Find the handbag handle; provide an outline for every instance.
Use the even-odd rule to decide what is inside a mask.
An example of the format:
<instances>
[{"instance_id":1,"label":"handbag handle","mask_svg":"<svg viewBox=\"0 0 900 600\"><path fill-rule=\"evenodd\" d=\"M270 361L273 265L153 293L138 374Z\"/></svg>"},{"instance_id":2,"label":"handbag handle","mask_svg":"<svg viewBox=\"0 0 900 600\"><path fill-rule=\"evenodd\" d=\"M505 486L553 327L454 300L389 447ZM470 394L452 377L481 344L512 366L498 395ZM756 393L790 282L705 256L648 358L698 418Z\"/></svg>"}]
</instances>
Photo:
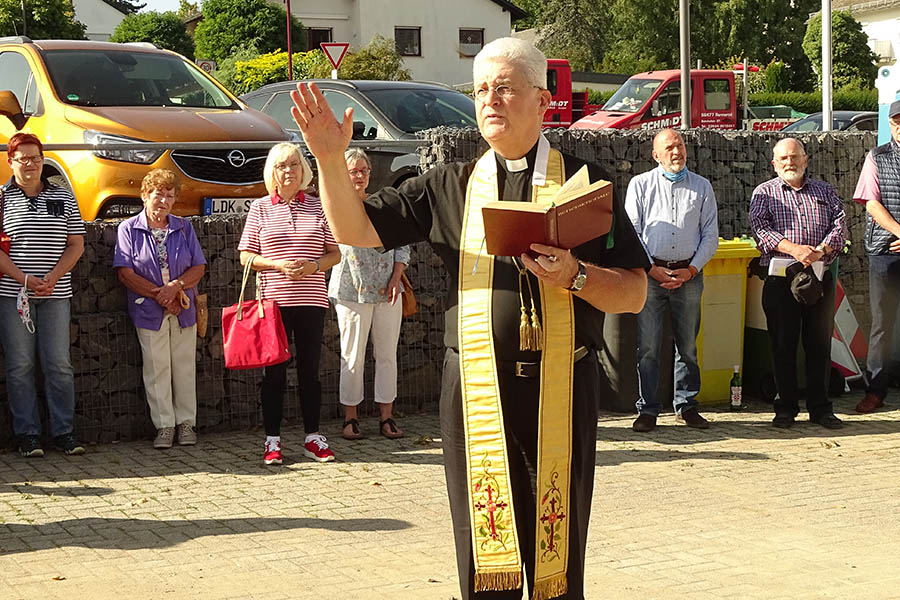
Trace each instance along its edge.
<instances>
[{"instance_id":1,"label":"handbag handle","mask_svg":"<svg viewBox=\"0 0 900 600\"><path fill-rule=\"evenodd\" d=\"M252 269L253 260L257 257L254 255L249 258L244 268L241 290L237 311L237 319L242 320L243 303L244 301L245 289L249 275ZM257 303L258 305L258 315L260 319L264 318L265 316L262 299L258 299Z\"/></svg>"}]
</instances>

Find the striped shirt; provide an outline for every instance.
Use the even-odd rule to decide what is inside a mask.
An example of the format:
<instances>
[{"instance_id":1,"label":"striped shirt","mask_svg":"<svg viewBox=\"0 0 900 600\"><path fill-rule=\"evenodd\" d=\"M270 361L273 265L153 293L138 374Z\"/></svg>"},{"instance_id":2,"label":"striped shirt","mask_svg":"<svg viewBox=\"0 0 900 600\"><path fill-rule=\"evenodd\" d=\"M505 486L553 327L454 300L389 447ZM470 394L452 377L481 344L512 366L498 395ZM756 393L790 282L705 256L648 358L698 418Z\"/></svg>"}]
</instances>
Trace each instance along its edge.
<instances>
[{"instance_id":1,"label":"striped shirt","mask_svg":"<svg viewBox=\"0 0 900 600\"><path fill-rule=\"evenodd\" d=\"M30 198L11 180L3 186L4 204L2 228L11 238L10 259L25 274L42 278L56 266L65 251L68 236L85 234L85 230L75 198L67 191L44 180L42 189L36 197ZM67 272L59 280L49 298L68 298L72 297L71 273ZM3 275L0 279L0 297L16 297L22 286L11 277Z\"/></svg>"},{"instance_id":2,"label":"striped shirt","mask_svg":"<svg viewBox=\"0 0 900 600\"><path fill-rule=\"evenodd\" d=\"M302 193L288 204L268 196L255 200L250 206L238 249L258 254L270 260L319 260L325 253L325 244L337 245L328 225L319 199ZM279 271L266 270L260 272L261 297L274 300L281 306L306 306L329 307L324 272L318 272L298 280L292 280Z\"/></svg>"},{"instance_id":3,"label":"striped shirt","mask_svg":"<svg viewBox=\"0 0 900 600\"><path fill-rule=\"evenodd\" d=\"M830 264L843 249L848 233L843 205L834 188L828 183L807 178L800 190L795 190L778 176L756 187L752 195L750 206L750 224L761 255L760 265L766 267L772 257L793 258L789 255L775 250L783 238L796 244L816 246L823 242L833 250L824 257L825 264Z\"/></svg>"}]
</instances>

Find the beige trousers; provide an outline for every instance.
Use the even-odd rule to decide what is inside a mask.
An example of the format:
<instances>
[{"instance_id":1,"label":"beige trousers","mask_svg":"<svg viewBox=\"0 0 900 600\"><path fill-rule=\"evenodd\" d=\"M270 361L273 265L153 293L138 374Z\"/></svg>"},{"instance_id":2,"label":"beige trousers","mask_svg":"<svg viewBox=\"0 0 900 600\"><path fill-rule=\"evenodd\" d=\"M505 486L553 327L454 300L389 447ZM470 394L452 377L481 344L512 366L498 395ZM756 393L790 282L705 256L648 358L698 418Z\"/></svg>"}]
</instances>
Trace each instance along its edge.
<instances>
[{"instance_id":1,"label":"beige trousers","mask_svg":"<svg viewBox=\"0 0 900 600\"><path fill-rule=\"evenodd\" d=\"M143 381L153 424L157 429L187 422L196 424L197 403L196 398L196 325L185 328L180 327L177 317L168 313L164 318L159 331L140 328L136 328L138 338L141 346L143 359Z\"/></svg>"},{"instance_id":2,"label":"beige trousers","mask_svg":"<svg viewBox=\"0 0 900 600\"><path fill-rule=\"evenodd\" d=\"M378 403L393 403L397 393L397 347L402 319L402 306L399 299L393 306L389 302L373 303L360 303L342 300L335 300L335 310L340 332L341 353L340 390L340 404L347 406L357 406L362 402L364 393L364 366L367 343L371 333L375 363L374 400Z\"/></svg>"}]
</instances>

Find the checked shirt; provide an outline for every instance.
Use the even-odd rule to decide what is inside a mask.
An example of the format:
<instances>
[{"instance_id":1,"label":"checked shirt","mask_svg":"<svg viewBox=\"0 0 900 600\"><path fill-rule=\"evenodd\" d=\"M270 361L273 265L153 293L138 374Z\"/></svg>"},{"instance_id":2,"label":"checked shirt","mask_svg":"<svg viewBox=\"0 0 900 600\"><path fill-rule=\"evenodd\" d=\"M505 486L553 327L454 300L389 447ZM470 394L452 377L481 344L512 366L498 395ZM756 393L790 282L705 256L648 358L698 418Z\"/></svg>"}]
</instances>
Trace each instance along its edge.
<instances>
[{"instance_id":1,"label":"checked shirt","mask_svg":"<svg viewBox=\"0 0 900 600\"><path fill-rule=\"evenodd\" d=\"M843 248L847 237L847 228L843 205L834 188L828 183L807 178L800 190L795 190L778 176L756 187L753 193L750 205L750 224L761 255L760 265L764 267L768 265L772 257L793 258L789 255L775 250L782 238L796 244L816 246L823 242L833 250L824 257L825 264L830 264Z\"/></svg>"}]
</instances>

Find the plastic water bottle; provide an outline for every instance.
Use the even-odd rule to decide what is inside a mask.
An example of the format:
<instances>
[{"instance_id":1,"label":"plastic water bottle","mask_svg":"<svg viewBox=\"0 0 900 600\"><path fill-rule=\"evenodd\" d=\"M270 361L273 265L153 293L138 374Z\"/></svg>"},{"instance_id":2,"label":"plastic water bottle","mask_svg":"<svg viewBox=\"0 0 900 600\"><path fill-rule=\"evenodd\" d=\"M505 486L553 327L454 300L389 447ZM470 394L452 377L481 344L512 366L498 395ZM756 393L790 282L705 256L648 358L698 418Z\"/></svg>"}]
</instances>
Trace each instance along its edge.
<instances>
[{"instance_id":1,"label":"plastic water bottle","mask_svg":"<svg viewBox=\"0 0 900 600\"><path fill-rule=\"evenodd\" d=\"M743 409L742 400L742 381L739 371L740 365L734 365L734 373L730 383L730 411L739 411Z\"/></svg>"}]
</instances>

